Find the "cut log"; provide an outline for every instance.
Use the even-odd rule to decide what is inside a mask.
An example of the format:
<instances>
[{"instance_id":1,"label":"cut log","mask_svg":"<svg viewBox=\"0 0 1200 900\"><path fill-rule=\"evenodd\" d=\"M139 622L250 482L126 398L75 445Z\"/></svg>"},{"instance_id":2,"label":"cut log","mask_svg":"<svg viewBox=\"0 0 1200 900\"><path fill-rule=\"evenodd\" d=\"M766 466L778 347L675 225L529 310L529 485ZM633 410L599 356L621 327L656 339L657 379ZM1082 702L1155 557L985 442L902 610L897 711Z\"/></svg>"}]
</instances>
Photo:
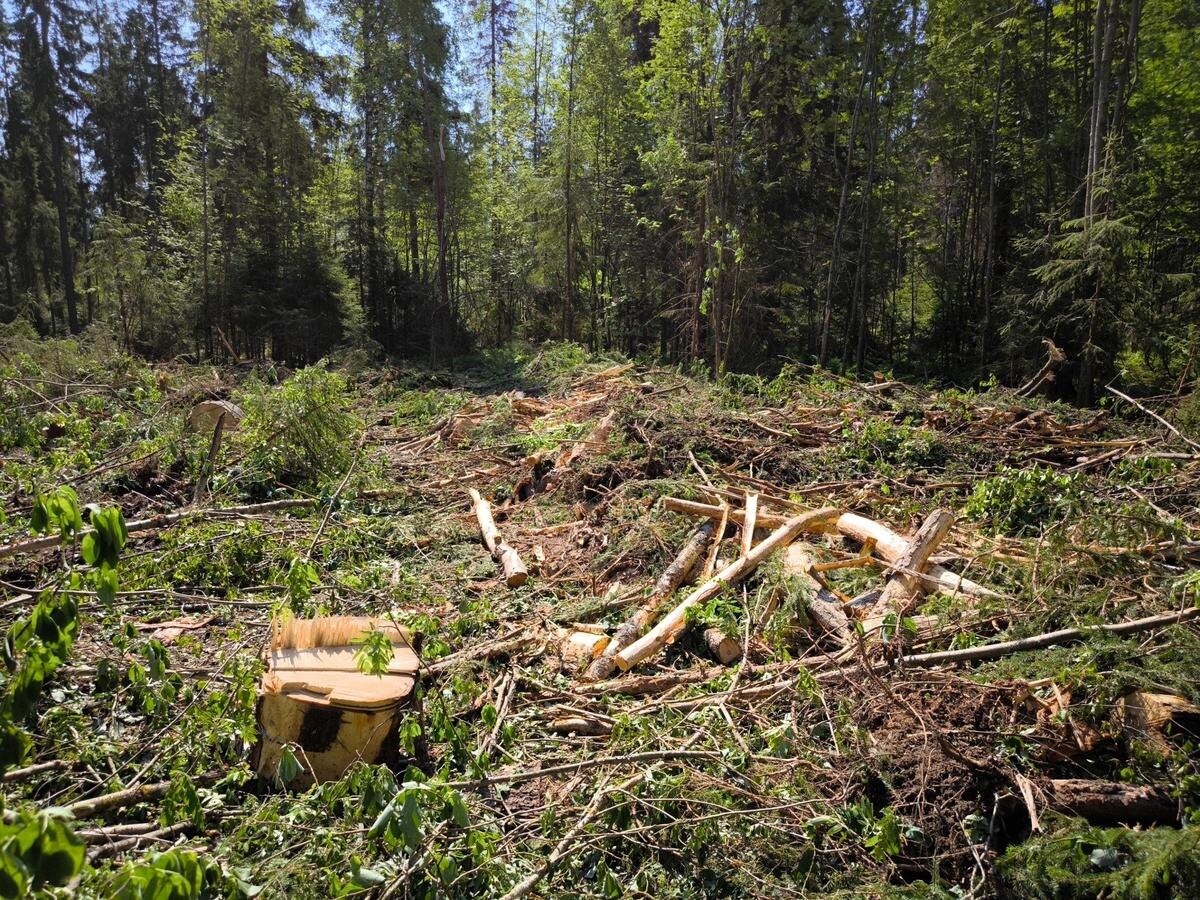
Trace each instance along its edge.
<instances>
[{"instance_id":1,"label":"cut log","mask_svg":"<svg viewBox=\"0 0 1200 900\"><path fill-rule=\"evenodd\" d=\"M703 641L710 655L723 665L728 665L740 658L742 654L742 645L740 641L725 634L720 628L710 627L703 632Z\"/></svg>"},{"instance_id":2,"label":"cut log","mask_svg":"<svg viewBox=\"0 0 1200 900\"><path fill-rule=\"evenodd\" d=\"M876 555L893 565L906 550L908 542L903 536L881 524L857 514L844 513L835 521L837 531L864 544L874 540ZM1003 599L1003 595L946 569L935 563L927 568L924 577L931 587L950 595L961 594L972 596ZM666 496L663 500L663 507L670 511L713 519L721 518L721 506ZM757 526L764 528L777 528L787 521L786 517L760 511L757 515ZM730 521L744 525L745 515L742 510L732 509L729 515ZM824 527L815 533L831 530Z\"/></svg>"},{"instance_id":3,"label":"cut log","mask_svg":"<svg viewBox=\"0 0 1200 900\"><path fill-rule=\"evenodd\" d=\"M843 648L851 643L853 633L839 599L816 580L811 571L814 565L813 550L808 544L794 543L786 550L783 566L785 574L799 580L807 591L807 609L811 618L821 631L835 638Z\"/></svg>"},{"instance_id":4,"label":"cut log","mask_svg":"<svg viewBox=\"0 0 1200 900\"><path fill-rule=\"evenodd\" d=\"M562 671L573 673L578 673L588 666L601 655L610 642L608 635L576 630L567 632L563 632L559 637L559 653Z\"/></svg>"},{"instance_id":5,"label":"cut log","mask_svg":"<svg viewBox=\"0 0 1200 900\"><path fill-rule=\"evenodd\" d=\"M643 635L660 604L683 584L695 569L715 528L713 522L708 522L695 532L655 584L649 597L627 621L620 626L602 655L592 662L583 676L584 680L597 681L609 677L616 668L615 655Z\"/></svg>"},{"instance_id":6,"label":"cut log","mask_svg":"<svg viewBox=\"0 0 1200 900\"><path fill-rule=\"evenodd\" d=\"M884 560L895 565L907 550L909 543L903 536L881 524L857 514L847 513L839 517L835 526L839 532L863 543L873 540L875 544L875 552ZM939 565L928 565L922 577L930 587L951 595L957 594L1002 599L1003 595L954 573Z\"/></svg>"},{"instance_id":7,"label":"cut log","mask_svg":"<svg viewBox=\"0 0 1200 900\"><path fill-rule=\"evenodd\" d=\"M741 551L743 556L748 555L753 545L754 535L757 519L759 498L756 493L747 494L745 505L744 521L742 525L741 544Z\"/></svg>"},{"instance_id":8,"label":"cut log","mask_svg":"<svg viewBox=\"0 0 1200 900\"><path fill-rule=\"evenodd\" d=\"M1082 817L1091 823L1099 825L1133 824L1148 825L1172 825L1178 823L1180 810L1179 801L1171 797L1168 791L1159 787L1137 786L1114 782L1083 779L1053 779L1050 790L1050 805L1057 810Z\"/></svg>"},{"instance_id":9,"label":"cut log","mask_svg":"<svg viewBox=\"0 0 1200 900\"><path fill-rule=\"evenodd\" d=\"M948 533L954 521L954 515L947 510L939 509L930 514L909 543L904 553L896 562L897 571L890 577L881 594L865 617L864 626L868 635L877 638L881 627L889 617L898 624L901 617L907 615L921 596L925 593L926 583L920 576L934 551Z\"/></svg>"},{"instance_id":10,"label":"cut log","mask_svg":"<svg viewBox=\"0 0 1200 900\"><path fill-rule=\"evenodd\" d=\"M1151 742L1160 752L1169 753L1173 749L1168 736L1176 737L1181 741L1194 739L1200 735L1200 708L1180 696L1169 694L1133 691L1118 699L1118 719L1124 731L1131 739Z\"/></svg>"},{"instance_id":11,"label":"cut log","mask_svg":"<svg viewBox=\"0 0 1200 900\"><path fill-rule=\"evenodd\" d=\"M490 553L501 569L507 586L511 588L525 584L528 578L528 571L517 552L503 541L493 519L490 506L475 489L468 490L483 540Z\"/></svg>"},{"instance_id":12,"label":"cut log","mask_svg":"<svg viewBox=\"0 0 1200 900\"><path fill-rule=\"evenodd\" d=\"M616 655L616 663L623 670L627 670L657 653L677 636L684 628L688 610L716 596L725 586L736 582L753 571L761 561L793 541L800 533L814 529L822 523L833 521L837 515L837 510L826 508L806 513L790 519L759 544L747 555L727 566L691 593L647 634Z\"/></svg>"}]
</instances>

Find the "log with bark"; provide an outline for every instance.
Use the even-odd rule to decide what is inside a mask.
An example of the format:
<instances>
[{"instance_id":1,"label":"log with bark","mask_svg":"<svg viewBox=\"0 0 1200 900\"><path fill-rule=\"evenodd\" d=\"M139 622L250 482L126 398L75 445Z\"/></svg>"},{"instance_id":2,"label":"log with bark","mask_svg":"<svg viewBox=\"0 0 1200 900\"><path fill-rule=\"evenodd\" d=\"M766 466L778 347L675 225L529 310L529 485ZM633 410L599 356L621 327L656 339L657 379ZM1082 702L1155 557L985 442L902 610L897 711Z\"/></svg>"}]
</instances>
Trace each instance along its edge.
<instances>
[{"instance_id":1,"label":"log with bark","mask_svg":"<svg viewBox=\"0 0 1200 900\"><path fill-rule=\"evenodd\" d=\"M584 674L584 680L597 681L609 677L616 668L615 655L640 637L645 631L661 603L675 592L696 568L715 529L713 522L708 522L695 532L655 584L650 595L628 620L619 627L602 655L593 661Z\"/></svg>"},{"instance_id":2,"label":"log with bark","mask_svg":"<svg viewBox=\"0 0 1200 900\"><path fill-rule=\"evenodd\" d=\"M1102 825L1134 824L1143 825L1173 825L1178 823L1180 814L1179 802L1165 789L1152 786L1138 786L1121 783L1086 779L1055 779L1050 782L1049 799L1050 805L1057 810L1081 817L1093 824Z\"/></svg>"},{"instance_id":3,"label":"log with bark","mask_svg":"<svg viewBox=\"0 0 1200 900\"><path fill-rule=\"evenodd\" d=\"M843 648L851 643L853 633L840 600L813 576L812 571L815 563L812 546L798 542L788 547L784 557L784 573L799 580L806 590L806 607L810 617L822 632L833 637Z\"/></svg>"},{"instance_id":4,"label":"log with bark","mask_svg":"<svg viewBox=\"0 0 1200 900\"><path fill-rule=\"evenodd\" d=\"M728 636L718 627L709 627L704 630L702 637L706 648L709 654L722 665L728 665L742 657L742 644L738 639Z\"/></svg>"},{"instance_id":5,"label":"log with bark","mask_svg":"<svg viewBox=\"0 0 1200 900\"><path fill-rule=\"evenodd\" d=\"M500 567L508 587L517 587L525 584L528 578L528 571L516 550L504 542L496 526L488 502L482 498L477 490L471 487L468 491L483 540L489 552Z\"/></svg>"},{"instance_id":6,"label":"log with bark","mask_svg":"<svg viewBox=\"0 0 1200 900\"><path fill-rule=\"evenodd\" d=\"M750 553L737 559L693 591L676 607L667 614L652 630L616 655L618 667L626 671L654 655L676 638L685 627L688 610L707 602L727 586L736 582L752 572L767 557L791 543L800 533L817 529L836 518L837 509L824 508L793 517L778 528L767 538L752 549Z\"/></svg>"},{"instance_id":7,"label":"log with bark","mask_svg":"<svg viewBox=\"0 0 1200 900\"><path fill-rule=\"evenodd\" d=\"M898 626L900 619L909 613L925 592L926 583L920 574L925 569L932 554L948 533L954 521L954 515L947 510L939 509L929 515L908 545L904 553L896 561L896 571L889 578L881 594L867 613L863 623L868 637L879 638L881 626L890 619Z\"/></svg>"}]
</instances>

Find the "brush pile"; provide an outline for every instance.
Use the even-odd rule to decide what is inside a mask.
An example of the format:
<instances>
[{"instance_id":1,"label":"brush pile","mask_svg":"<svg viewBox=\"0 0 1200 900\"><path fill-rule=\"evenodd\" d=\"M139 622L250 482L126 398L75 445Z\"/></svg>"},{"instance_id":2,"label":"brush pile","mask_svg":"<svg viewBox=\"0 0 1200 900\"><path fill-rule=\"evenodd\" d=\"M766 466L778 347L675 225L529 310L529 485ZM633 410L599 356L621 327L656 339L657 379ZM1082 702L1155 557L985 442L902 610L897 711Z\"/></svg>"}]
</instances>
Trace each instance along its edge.
<instances>
[{"instance_id":1,"label":"brush pile","mask_svg":"<svg viewBox=\"0 0 1200 900\"><path fill-rule=\"evenodd\" d=\"M66 419L67 435L10 440L1 477L8 501L0 559L4 612L14 624L74 570L79 629L70 658L48 678L23 764L4 773L7 807L66 805L88 854L80 886L98 895L190 856L233 894L251 882L271 894L693 896L922 892L1114 895L1150 873L1182 897L1197 883L1194 818L1200 814L1198 541L1199 453L1163 403L1116 396L1101 410L1081 410L1031 397L1045 386L936 392L880 376L868 383L789 368L773 379L729 375L715 383L554 346L535 354L491 354L461 374L360 373L354 390L321 381L323 423L336 396L343 446L329 470L303 451L308 432L259 415L281 388L178 368L128 376L148 389L144 405L127 386L68 378L45 408L14 373L6 388L36 415ZM372 617L373 627L422 647L415 701L394 723L395 753L320 777L281 741L273 770L257 779L250 761L264 658L279 653L279 621L324 615ZM74 544L27 533L31 476L41 490L70 481L83 499L122 509L126 532L115 593L102 597ZM200 400L234 403L247 413L224 442L186 431L187 412ZM95 458L70 457L81 410L108 396L135 409L120 428L89 419ZM363 635L338 634L346 658L364 657ZM58 460L38 471L30 441ZM195 502L201 476L212 496Z\"/></svg>"}]
</instances>

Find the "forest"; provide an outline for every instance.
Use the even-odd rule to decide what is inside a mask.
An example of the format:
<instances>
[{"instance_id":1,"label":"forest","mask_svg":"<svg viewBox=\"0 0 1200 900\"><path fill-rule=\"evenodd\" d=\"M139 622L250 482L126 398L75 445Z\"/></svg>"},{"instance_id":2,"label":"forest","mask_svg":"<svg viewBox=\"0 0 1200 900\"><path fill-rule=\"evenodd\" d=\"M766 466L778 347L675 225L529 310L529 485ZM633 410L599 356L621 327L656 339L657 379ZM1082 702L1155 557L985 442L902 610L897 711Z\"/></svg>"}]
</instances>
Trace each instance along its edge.
<instances>
[{"instance_id":1,"label":"forest","mask_svg":"<svg viewBox=\"0 0 1200 900\"><path fill-rule=\"evenodd\" d=\"M884 368L963 385L991 375L1012 384L1040 364L1044 337L1067 353L1060 393L1086 405L1114 374L1135 385L1176 384L1195 358L1200 102L1200 10L1188 0L1033 0L1002 8L982 0L847 3L816 0L568 0L282 4L240 0L8 1L1 24L0 320L27 322L41 335L74 334L101 323L129 350L152 358L267 359L303 365L346 345L438 364L470 348L558 338L712 371L762 371L789 357L861 374Z\"/></svg>"},{"instance_id":2,"label":"forest","mask_svg":"<svg viewBox=\"0 0 1200 900\"><path fill-rule=\"evenodd\" d=\"M260 898L800 898L1190 900L1200 892L1200 3L1175 0L303 0L0 0L0 897L202 900Z\"/></svg>"}]
</instances>

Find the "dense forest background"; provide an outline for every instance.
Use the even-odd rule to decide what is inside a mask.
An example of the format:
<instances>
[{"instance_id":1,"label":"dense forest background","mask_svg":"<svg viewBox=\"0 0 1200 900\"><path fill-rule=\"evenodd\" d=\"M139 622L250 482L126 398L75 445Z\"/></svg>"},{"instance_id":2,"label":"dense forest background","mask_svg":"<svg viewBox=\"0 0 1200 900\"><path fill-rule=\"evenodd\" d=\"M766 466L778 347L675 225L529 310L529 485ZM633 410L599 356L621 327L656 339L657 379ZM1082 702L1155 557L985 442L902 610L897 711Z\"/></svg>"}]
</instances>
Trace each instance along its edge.
<instances>
[{"instance_id":1,"label":"dense forest background","mask_svg":"<svg viewBox=\"0 0 1200 900\"><path fill-rule=\"evenodd\" d=\"M1137 388L1192 379L1200 309L1200 7L1192 0L912 0L474 0L460 5L419 0L338 0L318 7L291 0L5 0L0 34L0 317L54 336L102 325L129 350L151 356L266 357L299 364L349 345L440 363L469 346L558 337L704 367L714 372L763 368L789 358L862 373L884 368L959 381L991 376L1013 382L1040 363L1044 336L1064 347L1070 362L1059 389L1085 404L1113 374Z\"/></svg>"}]
</instances>

